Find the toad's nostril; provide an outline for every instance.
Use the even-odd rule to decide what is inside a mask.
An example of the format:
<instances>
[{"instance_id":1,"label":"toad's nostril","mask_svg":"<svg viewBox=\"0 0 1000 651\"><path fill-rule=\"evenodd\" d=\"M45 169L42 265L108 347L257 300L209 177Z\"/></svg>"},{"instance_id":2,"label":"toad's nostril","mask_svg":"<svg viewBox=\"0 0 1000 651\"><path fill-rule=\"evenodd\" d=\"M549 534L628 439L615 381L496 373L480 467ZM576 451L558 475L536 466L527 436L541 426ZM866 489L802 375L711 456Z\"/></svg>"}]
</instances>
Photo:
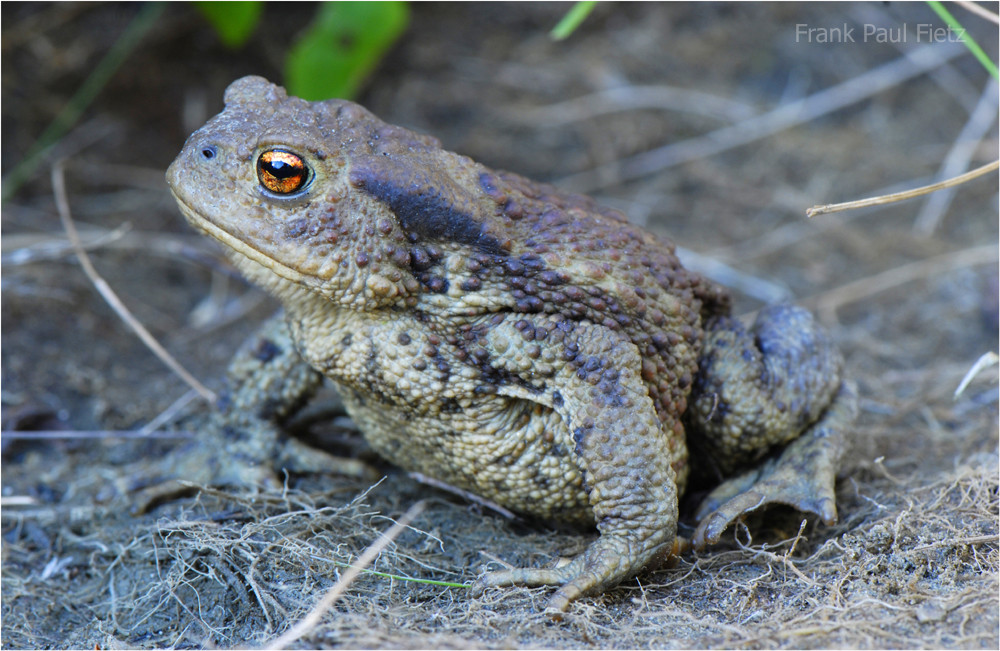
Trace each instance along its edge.
<instances>
[{"instance_id":1,"label":"toad's nostril","mask_svg":"<svg viewBox=\"0 0 1000 651\"><path fill-rule=\"evenodd\" d=\"M207 161L212 159L217 155L217 151L215 146L206 146L201 149L201 154Z\"/></svg>"}]
</instances>

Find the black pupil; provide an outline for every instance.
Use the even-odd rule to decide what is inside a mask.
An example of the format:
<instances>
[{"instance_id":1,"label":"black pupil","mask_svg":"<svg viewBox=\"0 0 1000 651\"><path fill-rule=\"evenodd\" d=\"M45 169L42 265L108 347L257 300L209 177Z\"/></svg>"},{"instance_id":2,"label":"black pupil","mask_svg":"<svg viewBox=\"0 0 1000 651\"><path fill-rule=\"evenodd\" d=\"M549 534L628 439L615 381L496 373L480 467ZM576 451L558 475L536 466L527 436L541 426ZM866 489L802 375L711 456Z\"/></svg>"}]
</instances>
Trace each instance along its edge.
<instances>
[{"instance_id":1,"label":"black pupil","mask_svg":"<svg viewBox=\"0 0 1000 651\"><path fill-rule=\"evenodd\" d=\"M266 162L265 164L270 174L277 178L282 179L293 177L302 174L299 168L281 160L274 160Z\"/></svg>"}]
</instances>

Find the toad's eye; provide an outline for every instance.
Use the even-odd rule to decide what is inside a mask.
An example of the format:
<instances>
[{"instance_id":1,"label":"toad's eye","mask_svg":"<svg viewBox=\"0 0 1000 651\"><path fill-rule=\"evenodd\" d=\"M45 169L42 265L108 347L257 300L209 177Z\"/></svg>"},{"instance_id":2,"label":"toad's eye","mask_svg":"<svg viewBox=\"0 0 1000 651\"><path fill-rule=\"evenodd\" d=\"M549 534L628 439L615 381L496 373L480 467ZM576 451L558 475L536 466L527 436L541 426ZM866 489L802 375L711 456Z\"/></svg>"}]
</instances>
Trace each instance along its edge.
<instances>
[{"instance_id":1,"label":"toad's eye","mask_svg":"<svg viewBox=\"0 0 1000 651\"><path fill-rule=\"evenodd\" d=\"M304 188L310 179L310 169L301 156L288 151L276 149L263 152L257 159L257 173L260 184L269 191L279 195L287 195L292 194Z\"/></svg>"}]
</instances>

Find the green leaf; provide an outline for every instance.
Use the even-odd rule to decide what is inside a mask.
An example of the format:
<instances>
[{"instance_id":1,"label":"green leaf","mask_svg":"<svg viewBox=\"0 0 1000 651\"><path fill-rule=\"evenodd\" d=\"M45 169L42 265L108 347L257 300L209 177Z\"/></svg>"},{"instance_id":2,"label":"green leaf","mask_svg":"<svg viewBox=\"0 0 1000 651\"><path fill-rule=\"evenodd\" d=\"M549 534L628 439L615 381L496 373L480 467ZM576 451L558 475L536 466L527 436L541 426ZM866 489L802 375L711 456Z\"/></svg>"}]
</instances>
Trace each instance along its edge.
<instances>
[{"instance_id":1,"label":"green leaf","mask_svg":"<svg viewBox=\"0 0 1000 651\"><path fill-rule=\"evenodd\" d=\"M222 2L199 1L194 3L196 7L214 28L221 42L226 46L234 49L240 47L246 43L257 27L263 7L263 2L255 1L244 1Z\"/></svg>"},{"instance_id":2,"label":"green leaf","mask_svg":"<svg viewBox=\"0 0 1000 651\"><path fill-rule=\"evenodd\" d=\"M333 97L352 98L381 59L407 27L409 14L406 2L329 2L321 6L312 25L299 41L292 46L286 61L286 86L289 93L310 100L319 100Z\"/></svg>"}]
</instances>

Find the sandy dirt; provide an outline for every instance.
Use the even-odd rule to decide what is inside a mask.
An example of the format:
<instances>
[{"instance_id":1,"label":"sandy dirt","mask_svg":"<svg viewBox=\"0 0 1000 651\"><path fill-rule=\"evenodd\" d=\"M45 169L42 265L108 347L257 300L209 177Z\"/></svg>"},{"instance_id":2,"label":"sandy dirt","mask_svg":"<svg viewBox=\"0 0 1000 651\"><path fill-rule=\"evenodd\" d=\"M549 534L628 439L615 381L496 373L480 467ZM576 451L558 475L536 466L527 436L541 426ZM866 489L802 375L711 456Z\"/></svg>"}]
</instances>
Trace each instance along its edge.
<instances>
[{"instance_id":1,"label":"sandy dirt","mask_svg":"<svg viewBox=\"0 0 1000 651\"><path fill-rule=\"evenodd\" d=\"M806 207L897 191L939 180L948 160L960 172L998 159L996 85L960 44L933 41L920 26L940 23L924 4L603 4L568 41L555 43L546 36L567 5L413 4L411 25L358 99L385 120L438 136L447 147L486 163L594 195L686 249L688 263L734 288L740 315L787 295L816 311L838 341L862 395L855 439L838 484L839 523L829 527L791 511L770 510L727 532L721 544L574 605L561 623L541 614L550 589L494 589L475 599L466 589L404 580L408 578L464 583L503 563L540 566L579 552L596 534L513 520L412 479L373 456L328 392L294 427L308 441L369 464L387 477L379 484L329 474L289 476L283 490L223 490L199 483L186 496L133 516L137 492L163 479L159 472L199 443L184 421L210 408L195 398L145 437L142 429L188 392L186 385L147 350L99 296L73 256L59 220L50 175L53 161L64 158L69 204L96 267L141 322L199 379L218 390L227 359L277 304L234 274L213 244L189 230L167 193L162 174L190 132L219 109L227 83L251 72L280 81L283 54L316 8L273 2L249 47L227 51L189 5L171 3L72 129L2 208L2 648L125 648L266 646L300 620L356 559L415 502L427 500L412 526L390 544L364 573L293 647L492 648L527 647L998 648L998 396L996 367L984 369L956 399L952 393L978 357L998 348L997 174L960 187L943 205L928 199L805 220ZM2 168L4 180L141 9L133 4L2 4ZM956 6L953 10L996 62L996 26ZM817 42L836 27L853 27L852 42ZM682 503L682 533L691 533L694 495Z\"/></svg>"}]
</instances>

